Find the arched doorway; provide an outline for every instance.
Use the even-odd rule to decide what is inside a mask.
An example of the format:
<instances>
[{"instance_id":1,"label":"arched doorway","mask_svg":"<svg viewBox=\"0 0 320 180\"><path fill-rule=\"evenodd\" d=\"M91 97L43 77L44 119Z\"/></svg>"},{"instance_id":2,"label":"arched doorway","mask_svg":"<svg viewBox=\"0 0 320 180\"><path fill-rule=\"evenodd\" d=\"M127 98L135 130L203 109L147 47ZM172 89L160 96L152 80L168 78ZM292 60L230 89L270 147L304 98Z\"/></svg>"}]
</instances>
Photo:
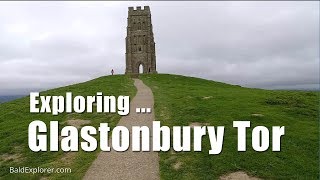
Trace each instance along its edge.
<instances>
[{"instance_id":1,"label":"arched doorway","mask_svg":"<svg viewBox=\"0 0 320 180\"><path fill-rule=\"evenodd\" d=\"M140 64L139 67L139 74L143 74L143 64Z\"/></svg>"}]
</instances>

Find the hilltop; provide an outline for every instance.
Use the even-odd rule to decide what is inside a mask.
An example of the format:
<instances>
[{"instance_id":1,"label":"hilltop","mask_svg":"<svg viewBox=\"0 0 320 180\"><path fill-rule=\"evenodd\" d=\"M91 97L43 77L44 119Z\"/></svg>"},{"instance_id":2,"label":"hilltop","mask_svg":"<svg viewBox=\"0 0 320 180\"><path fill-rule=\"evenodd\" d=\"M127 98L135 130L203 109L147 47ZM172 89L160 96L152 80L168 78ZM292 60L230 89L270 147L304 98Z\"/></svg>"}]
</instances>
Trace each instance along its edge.
<instances>
[{"instance_id":1,"label":"hilltop","mask_svg":"<svg viewBox=\"0 0 320 180\"><path fill-rule=\"evenodd\" d=\"M254 89L191 77L165 74L154 74L150 75L141 75L140 79L151 88L154 95L156 120L161 120L161 124L169 126L197 125L226 126L222 153L218 155L211 155L207 153L210 147L208 137L203 138L203 152L160 152L160 174L162 179L216 179L225 174L238 171L243 171L253 176L270 179L286 178L291 179L318 179L318 162L319 158L318 151L319 133L318 112L318 92L272 90ZM30 114L29 109L29 96L9 102L0 104L0 155L0 177L9 178L20 178L22 174L8 174L9 166L54 167L72 167L72 174L38 174L34 176L28 176L38 178L44 177L57 178L81 178L97 156L98 151L87 153L82 151L69 153L57 152L49 152L33 153L28 147L28 126L31 121L39 119L47 123L53 120L58 120L62 127L70 124L70 120L82 120L86 122L77 126L88 124L97 127L100 122L107 122L113 127L118 123L120 116L116 114L95 113L89 114L63 113L57 116L50 114ZM251 128L247 133L247 152L237 152L236 130L231 126L234 120L250 120L252 127L260 125L269 127L274 126L286 126L286 133L282 140L281 152L273 152L269 150L265 152L256 152L251 149ZM86 82L50 90L40 93L44 95L63 95L67 92L71 92L76 95L94 95L99 91L106 95L129 95L131 98L135 96L136 90L131 79L127 76L119 75L102 77Z\"/></svg>"}]
</instances>

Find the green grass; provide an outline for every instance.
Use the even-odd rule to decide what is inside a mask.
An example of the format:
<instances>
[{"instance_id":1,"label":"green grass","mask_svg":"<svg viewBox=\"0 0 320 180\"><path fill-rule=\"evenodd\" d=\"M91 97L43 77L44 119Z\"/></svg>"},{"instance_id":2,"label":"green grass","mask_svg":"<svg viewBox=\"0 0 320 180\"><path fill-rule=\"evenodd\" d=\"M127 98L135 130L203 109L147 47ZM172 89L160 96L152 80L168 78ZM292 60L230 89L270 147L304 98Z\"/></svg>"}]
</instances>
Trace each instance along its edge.
<instances>
[{"instance_id":1,"label":"green grass","mask_svg":"<svg viewBox=\"0 0 320 180\"><path fill-rule=\"evenodd\" d=\"M318 119L319 97L317 92L266 90L246 88L202 79L173 75L157 74L159 75L144 75L140 77L153 91L155 99L155 106L156 120L160 120L163 125L171 126L178 125L176 126L188 125L192 122L202 122L214 126L225 126L225 131L223 149L221 154L217 155L209 155L208 153L210 146L209 141L207 136L202 142L203 152L181 152L177 153L167 152L160 152L160 170L162 179L216 179L220 176L232 172L239 171L244 171L251 175L269 179L319 179L319 161L319 124ZM272 152L270 146L268 151L264 152L256 152L252 149L251 140L251 128L247 132L247 152L237 152L237 133L236 129L232 127L232 122L236 120L247 120L251 121L251 127L260 125L268 127L271 131L271 126L285 126L285 135L281 139L281 152ZM178 162L182 162L181 168L177 170L173 169L173 165ZM262 114L262 117L256 117L251 115L254 114Z\"/></svg>"},{"instance_id":2,"label":"green grass","mask_svg":"<svg viewBox=\"0 0 320 180\"><path fill-rule=\"evenodd\" d=\"M319 106L318 101L319 97L317 92L289 91L276 91L246 88L195 78L173 75L157 74L159 75L144 75L140 78L152 89L155 97L155 107L156 119L161 121L163 126L188 125L192 122L202 122L214 126L225 126L224 143L222 153L218 155L208 155L210 146L208 137L204 138L202 146L203 152L182 152L178 153L166 152L160 152L160 170L162 179L216 179L221 175L240 170L259 177L269 179L318 179L319 159L318 151L319 137L318 110ZM38 119L43 121L48 125L49 121L56 120L60 121L60 128L67 125L65 121L73 118L91 120L91 125L96 127L102 122L108 122L112 129L121 117L116 114L94 113L77 114L73 113L65 113L55 116L49 114L30 114L29 109L29 98L25 97L0 105L0 178L9 179L39 179L44 176L53 179L77 179L82 178L84 174L96 157L99 150L92 152L85 152L81 151L72 154L61 152L32 152L27 145L28 126L31 121ZM282 138L281 152L273 152L269 150L265 152L255 152L251 146L251 128L247 133L247 152L237 152L237 134L236 129L232 127L232 122L236 120L251 120L251 127L262 125L270 128L274 126L286 126L286 133ZM73 95L94 95L100 91L107 95L128 95L132 98L135 94L136 90L131 79L126 76L108 76L82 83L60 88L54 89L41 93L41 95L63 95L67 92L73 92ZM9 167L19 167L17 166L40 167L69 167L73 170L71 174L9 174ZM5 155L16 155L16 160L2 160ZM175 170L172 166L178 162L182 162L181 169ZM256 117L251 114L262 114L262 117Z\"/></svg>"},{"instance_id":3,"label":"green grass","mask_svg":"<svg viewBox=\"0 0 320 180\"><path fill-rule=\"evenodd\" d=\"M98 127L101 122L108 122L112 129L118 123L120 116L115 113L84 113L80 114L72 113L64 113L54 117L51 113L43 114L31 114L29 111L29 97L25 97L8 103L0 104L0 158L0 177L6 179L39 179L44 176L53 179L78 179L82 177L93 161L96 157L99 150L92 152L87 152L81 151L71 154L60 151L58 152L32 152L28 146L28 126L31 121L36 120L43 120L48 126L50 121L56 120L59 121L60 128L67 125L65 122L70 119L79 119L92 120L90 125ZM83 96L96 95L96 92L103 92L104 95L112 95L116 96L123 95L128 95L132 98L136 92L133 82L128 76L109 76L99 78L86 82L50 90L40 93L40 95L61 95L65 96L65 92L72 92L74 96L79 95ZM18 166L37 167L67 167L71 168L72 174L38 174L34 175L28 174L9 174L9 167L20 167ZM4 160L3 156L10 156L15 155L16 159Z\"/></svg>"}]
</instances>

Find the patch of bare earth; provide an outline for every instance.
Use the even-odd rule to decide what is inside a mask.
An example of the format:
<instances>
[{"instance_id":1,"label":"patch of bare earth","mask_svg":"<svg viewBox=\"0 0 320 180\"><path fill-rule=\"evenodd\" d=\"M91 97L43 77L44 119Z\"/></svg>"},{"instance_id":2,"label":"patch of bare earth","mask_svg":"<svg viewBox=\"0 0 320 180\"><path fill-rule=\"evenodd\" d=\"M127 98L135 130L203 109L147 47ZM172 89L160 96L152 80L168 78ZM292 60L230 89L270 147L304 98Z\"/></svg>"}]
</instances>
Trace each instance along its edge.
<instances>
[{"instance_id":1,"label":"patch of bare earth","mask_svg":"<svg viewBox=\"0 0 320 180\"><path fill-rule=\"evenodd\" d=\"M177 162L173 165L173 167L175 170L179 170L181 167L183 163L179 161Z\"/></svg>"},{"instance_id":2,"label":"patch of bare earth","mask_svg":"<svg viewBox=\"0 0 320 180\"><path fill-rule=\"evenodd\" d=\"M163 161L166 163L170 163L170 164L175 161L177 157L175 156L171 156Z\"/></svg>"},{"instance_id":3,"label":"patch of bare earth","mask_svg":"<svg viewBox=\"0 0 320 180\"><path fill-rule=\"evenodd\" d=\"M219 180L262 180L259 178L250 176L246 173L242 171L238 171L236 172L230 173L219 177Z\"/></svg>"},{"instance_id":4,"label":"patch of bare earth","mask_svg":"<svg viewBox=\"0 0 320 180\"><path fill-rule=\"evenodd\" d=\"M60 161L65 165L70 165L74 160L76 156L76 152L67 152L61 157Z\"/></svg>"},{"instance_id":5,"label":"patch of bare earth","mask_svg":"<svg viewBox=\"0 0 320 180\"><path fill-rule=\"evenodd\" d=\"M196 126L207 126L210 124L208 123L194 122L193 122L188 125L192 128L194 128Z\"/></svg>"},{"instance_id":6,"label":"patch of bare earth","mask_svg":"<svg viewBox=\"0 0 320 180\"><path fill-rule=\"evenodd\" d=\"M211 99L213 97L211 96L206 96L201 99Z\"/></svg>"},{"instance_id":7,"label":"patch of bare earth","mask_svg":"<svg viewBox=\"0 0 320 180\"><path fill-rule=\"evenodd\" d=\"M261 114L255 113L257 114L251 114L251 116L258 117L263 117L265 115Z\"/></svg>"},{"instance_id":8,"label":"patch of bare earth","mask_svg":"<svg viewBox=\"0 0 320 180\"><path fill-rule=\"evenodd\" d=\"M13 149L12 153L5 153L0 155L0 161L4 161L3 162L7 161L11 161L16 162L14 163L20 162L24 160L24 158L21 152L23 151L23 147L21 146L14 146Z\"/></svg>"},{"instance_id":9,"label":"patch of bare earth","mask_svg":"<svg viewBox=\"0 0 320 180\"><path fill-rule=\"evenodd\" d=\"M10 154L6 153L1 155L0 156L0 160L3 161L8 161L19 162L23 160L22 154L17 153L15 154Z\"/></svg>"},{"instance_id":10,"label":"patch of bare earth","mask_svg":"<svg viewBox=\"0 0 320 180\"><path fill-rule=\"evenodd\" d=\"M86 125L91 123L91 121L89 120L85 120L75 119L71 119L73 120L69 120L68 119L67 124L75 127L78 129L82 127L80 126Z\"/></svg>"}]
</instances>

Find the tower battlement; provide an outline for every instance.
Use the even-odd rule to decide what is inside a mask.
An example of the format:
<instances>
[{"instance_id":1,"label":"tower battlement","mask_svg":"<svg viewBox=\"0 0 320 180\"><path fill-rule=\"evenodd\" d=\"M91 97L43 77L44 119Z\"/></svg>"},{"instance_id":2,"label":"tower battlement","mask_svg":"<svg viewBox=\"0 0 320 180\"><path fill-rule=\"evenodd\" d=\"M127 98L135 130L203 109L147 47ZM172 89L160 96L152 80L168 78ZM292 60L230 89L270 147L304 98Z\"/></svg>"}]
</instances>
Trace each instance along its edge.
<instances>
[{"instance_id":1,"label":"tower battlement","mask_svg":"<svg viewBox=\"0 0 320 180\"><path fill-rule=\"evenodd\" d=\"M142 10L142 7L140 6L135 7L137 8L133 7L129 7L128 10L129 15L136 15L145 14L149 14L150 12L150 7L148 6L144 6Z\"/></svg>"}]
</instances>

